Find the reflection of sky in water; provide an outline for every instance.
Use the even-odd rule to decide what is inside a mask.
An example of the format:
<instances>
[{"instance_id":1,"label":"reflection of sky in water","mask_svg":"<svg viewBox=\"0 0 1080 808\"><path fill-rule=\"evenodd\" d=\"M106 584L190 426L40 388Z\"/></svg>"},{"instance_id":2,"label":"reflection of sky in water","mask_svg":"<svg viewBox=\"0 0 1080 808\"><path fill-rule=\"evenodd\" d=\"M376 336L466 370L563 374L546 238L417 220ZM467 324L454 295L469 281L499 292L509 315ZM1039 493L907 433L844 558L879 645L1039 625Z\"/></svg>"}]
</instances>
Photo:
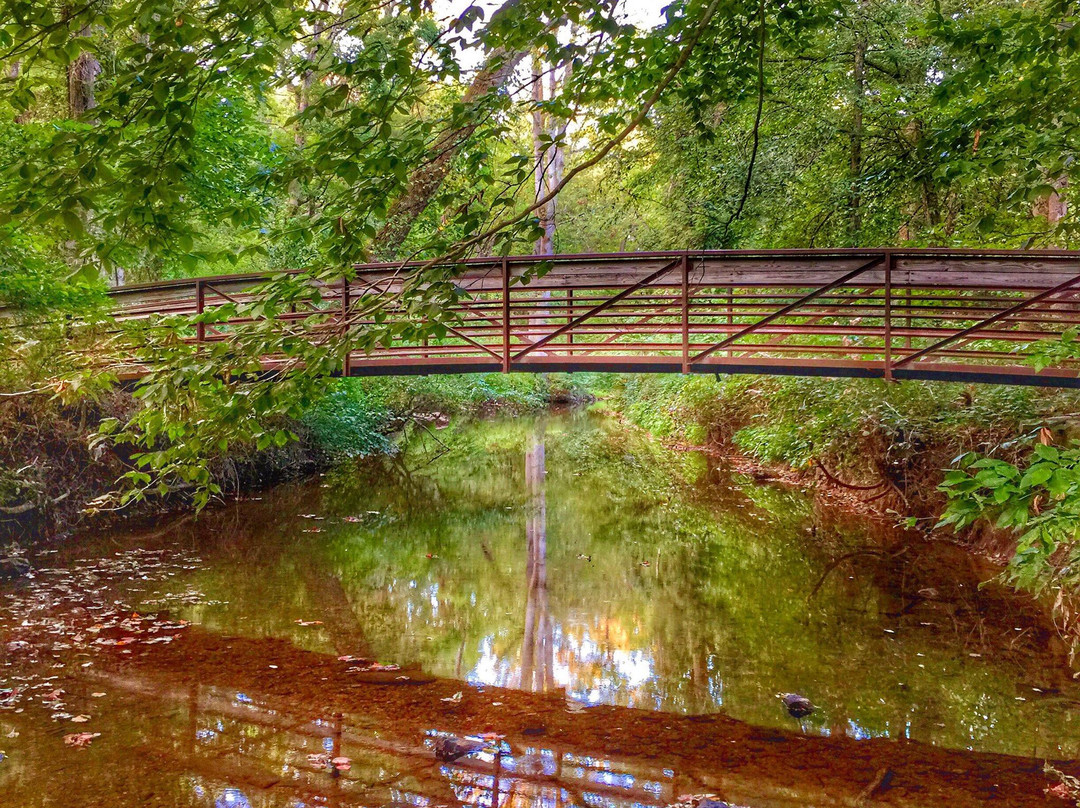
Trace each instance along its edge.
<instances>
[{"instance_id":1,"label":"reflection of sky in water","mask_svg":"<svg viewBox=\"0 0 1080 808\"><path fill-rule=\"evenodd\" d=\"M628 706L656 706L656 695L641 693L642 686L656 679L649 651L642 649L630 650L604 647L591 640L587 631L578 639L565 634L557 624L552 630L553 663L553 677L556 687L565 688L571 698L588 704L619 703ZM505 687L519 686L520 668L517 662L495 652L495 636L487 636L479 643L477 663L465 678L471 684ZM580 687L576 673L585 666L594 666L603 669L603 673L587 687Z\"/></svg>"},{"instance_id":2,"label":"reflection of sky in water","mask_svg":"<svg viewBox=\"0 0 1080 808\"><path fill-rule=\"evenodd\" d=\"M1062 702L1037 702L1031 693L1039 673L988 653L976 658L952 632L953 618L965 633L972 625L952 611L931 630L934 614L888 617L907 603L892 590L893 569L868 563L830 578L810 606L807 597L828 557L806 542L807 512L798 496L757 488L734 504L695 500L685 491L659 500L623 481L625 471L580 485L574 461L549 440L545 522L527 520L538 510L505 504L523 496L522 442L516 443L507 466L522 473L482 477L497 460L426 468L424 481L438 481L437 492L411 511L393 485L380 483L313 503L318 487L298 487L303 510L326 512L322 533L298 549L289 524L291 502L275 503L265 524L253 519L248 534L226 524L220 549L203 536L207 565L194 584L221 604L188 611L207 631L287 638L321 653L355 652L363 644L382 662L421 663L425 670L478 685L521 687L529 652L536 668L544 665L543 689L562 688L573 702L696 712L719 709L752 723L795 727L774 694L797 688L822 706L804 727L808 734L845 734L858 739L904 736L956 746L1031 755L1030 729L1045 733L1039 750L1080 737ZM213 763L190 781L191 808L312 808L335 804L331 786L342 789L344 806L401 804L427 808L455 803L492 808L497 781L499 808L650 808L676 800L676 772L545 747L488 752L446 765L433 763L429 745L422 774L386 754L380 734L358 720L345 740L332 720L298 722L261 704L259 692L230 690L197 699L202 715L191 725L179 710L184 753ZM318 785L302 798L276 796L246 784L259 767L272 778ZM307 762L312 753L349 756L353 769L332 784ZM373 497L381 512L401 515L376 527L340 520L341 514L362 512ZM335 629L359 625L363 641L337 652ZM244 774L231 782L212 773L219 766ZM104 742L77 758L83 766L106 748ZM403 758L415 762L418 740L410 738ZM168 733L157 722L142 737L165 738ZM344 609L325 607L336 592Z\"/></svg>"},{"instance_id":3,"label":"reflection of sky in water","mask_svg":"<svg viewBox=\"0 0 1080 808\"><path fill-rule=\"evenodd\" d=\"M552 418L547 421L544 475L526 468L536 422L520 418L477 424L447 440L471 448L443 459L408 458L417 471L400 478L390 463L266 495L263 503L237 506L234 523L209 513L191 538L207 562L190 584L222 605L180 608L182 615L217 633L282 637L321 653L367 655L480 685L565 690L570 700L588 705L606 703L687 713L722 711L753 724L795 727L774 694L799 691L821 707L805 724L808 731L866 738L903 735L944 745L1029 755L1032 749L1075 755L1080 731L1065 706L1076 685L1051 681L1050 656L1009 613L1012 607L967 584L960 599L937 580L941 603L911 602L935 556L920 569L861 556L837 570L809 597L831 557L866 540L855 528L823 527L808 500L797 492L745 483L714 485L717 470L703 467L704 482L673 484L668 464L688 459L637 440L608 422ZM1032 686L1060 687L1059 702L1031 695ZM298 514L324 515L317 538L303 532L311 523ZM1002 645L992 618L1005 612L1007 641ZM386 518L361 522L349 516L375 510ZM528 583L539 563L540 582ZM1018 656L1007 656L1015 637Z\"/></svg>"},{"instance_id":4,"label":"reflection of sky in water","mask_svg":"<svg viewBox=\"0 0 1080 808\"><path fill-rule=\"evenodd\" d=\"M251 804L247 797L241 790L234 788L226 788L220 796L215 801L215 808L251 808Z\"/></svg>"}]
</instances>

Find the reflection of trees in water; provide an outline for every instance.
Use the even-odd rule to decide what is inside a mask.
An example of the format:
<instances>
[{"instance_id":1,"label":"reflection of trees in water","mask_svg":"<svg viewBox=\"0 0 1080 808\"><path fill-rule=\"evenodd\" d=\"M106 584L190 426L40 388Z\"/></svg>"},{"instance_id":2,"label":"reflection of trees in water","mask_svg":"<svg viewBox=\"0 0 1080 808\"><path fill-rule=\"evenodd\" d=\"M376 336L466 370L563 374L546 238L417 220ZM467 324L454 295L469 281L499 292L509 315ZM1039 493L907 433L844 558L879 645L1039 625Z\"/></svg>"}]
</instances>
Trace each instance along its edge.
<instances>
[{"instance_id":1,"label":"reflection of trees in water","mask_svg":"<svg viewBox=\"0 0 1080 808\"><path fill-rule=\"evenodd\" d=\"M227 634L257 632L290 637L306 647L424 663L432 671L535 691L549 690L557 679L573 698L695 712L724 709L743 719L766 724L786 720L772 694L797 689L822 704L821 725L838 732L896 733L968 746L978 734L981 748L1032 749L1020 735L1041 722L1042 737L1069 737L1066 711L1048 707L1038 722L1030 718L1037 693L1029 686L1068 688L1067 675L1036 613L1007 604L996 587L978 588L979 572L943 562L941 552L855 556L834 569L814 596L809 596L828 564L868 541L866 525L828 522L801 493L705 474L710 483L676 489L666 483L667 456L650 443L640 447L628 433L591 426L571 430L566 420L552 416L544 426L523 418L472 425L448 444L455 450L427 467L422 446L406 457L378 458L342 468L312 484L282 487L256 501L210 512L159 543L180 538L203 557L207 566L188 579L211 600L229 601L227 608L187 607L183 613ZM295 618L323 620L323 626L298 628ZM322 522L299 517L309 512L326 516Z\"/></svg>"},{"instance_id":2,"label":"reflection of trees in water","mask_svg":"<svg viewBox=\"0 0 1080 808\"><path fill-rule=\"evenodd\" d=\"M537 421L536 429L530 437L525 457L525 471L526 487L529 497L526 525L527 562L526 567L527 589L524 635L519 686L525 690L540 692L554 689L552 622L548 602L546 555L547 528L546 524L545 467L545 427L542 419Z\"/></svg>"}]
</instances>

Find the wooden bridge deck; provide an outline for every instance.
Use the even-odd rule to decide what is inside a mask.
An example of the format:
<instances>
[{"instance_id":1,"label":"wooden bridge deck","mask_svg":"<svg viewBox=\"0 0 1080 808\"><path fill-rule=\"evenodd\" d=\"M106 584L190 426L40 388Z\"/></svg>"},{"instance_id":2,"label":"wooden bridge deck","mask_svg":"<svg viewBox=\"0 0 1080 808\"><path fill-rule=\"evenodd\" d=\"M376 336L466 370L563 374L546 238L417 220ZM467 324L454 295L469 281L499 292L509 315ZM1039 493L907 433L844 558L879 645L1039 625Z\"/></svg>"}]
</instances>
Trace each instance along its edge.
<instances>
[{"instance_id":1,"label":"wooden bridge deck","mask_svg":"<svg viewBox=\"0 0 1080 808\"><path fill-rule=\"evenodd\" d=\"M639 253L471 259L457 264L455 281L462 295L442 320L445 337L399 342L345 358L344 373L353 376L482 372L589 371L764 374L942 380L1080 387L1080 366L1063 366L1037 372L1028 360L1031 344L1080 325L1080 253L1067 251L878 250L872 249ZM192 318L187 339L197 342L223 341L253 318L241 306L257 300L263 276L244 275L201 278L118 288L111 292L118 315L125 319L177 314ZM330 315L327 327L340 333L373 325L363 313L374 296L397 293L415 266L382 264L357 267L352 279L319 285L319 301L279 317L285 327L317 310ZM240 315L222 322L199 324L197 315L228 303L241 305ZM521 282L545 260L552 264L547 274ZM390 307L389 319L408 320L405 309ZM264 366L273 369L280 360L267 355Z\"/></svg>"}]
</instances>

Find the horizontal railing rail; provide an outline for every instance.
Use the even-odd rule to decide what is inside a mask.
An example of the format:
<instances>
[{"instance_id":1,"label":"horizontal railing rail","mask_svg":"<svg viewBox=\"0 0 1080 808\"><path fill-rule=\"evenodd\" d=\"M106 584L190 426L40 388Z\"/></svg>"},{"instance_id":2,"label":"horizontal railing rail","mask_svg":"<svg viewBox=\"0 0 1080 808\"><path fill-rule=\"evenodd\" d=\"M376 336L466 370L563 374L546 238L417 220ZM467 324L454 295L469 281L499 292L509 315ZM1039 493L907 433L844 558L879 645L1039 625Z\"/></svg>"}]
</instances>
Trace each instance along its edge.
<instances>
[{"instance_id":1,"label":"horizontal railing rail","mask_svg":"<svg viewBox=\"0 0 1080 808\"><path fill-rule=\"evenodd\" d=\"M696 251L478 258L441 268L459 289L460 299L438 318L443 336L405 340L344 356L343 373L354 376L503 371L602 371L769 374L947 380L1080 387L1080 367L1072 363L1037 371L1031 361L1032 346L1080 325L1080 252L1058 250L821 249L756 251ZM115 315L121 320L190 319L183 338L199 344L227 341L259 318L245 310L272 275L229 275L134 285L110 290ZM395 296L428 264L357 265L346 279L306 281L318 286L318 303L303 303L277 316L283 327L321 311L341 335L378 325L367 306L375 295ZM390 321L408 319L407 309L390 301L383 312ZM203 315L228 304L237 311L216 321ZM263 357L268 370L281 367L281 356ZM542 264L547 273L531 277Z\"/></svg>"}]
</instances>

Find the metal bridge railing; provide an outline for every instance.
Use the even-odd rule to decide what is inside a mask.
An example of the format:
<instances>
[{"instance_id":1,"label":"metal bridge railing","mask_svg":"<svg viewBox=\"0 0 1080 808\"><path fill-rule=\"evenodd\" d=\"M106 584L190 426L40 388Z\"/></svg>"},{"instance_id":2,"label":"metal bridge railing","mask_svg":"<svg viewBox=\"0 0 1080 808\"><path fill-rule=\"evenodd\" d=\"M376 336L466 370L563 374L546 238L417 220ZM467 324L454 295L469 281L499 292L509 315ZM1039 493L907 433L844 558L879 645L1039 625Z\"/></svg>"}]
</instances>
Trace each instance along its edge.
<instances>
[{"instance_id":1,"label":"metal bridge railing","mask_svg":"<svg viewBox=\"0 0 1080 808\"><path fill-rule=\"evenodd\" d=\"M851 250L707 251L471 259L448 269L459 292L458 301L439 317L439 337L404 339L345 357L343 372L351 376L502 371L602 371L772 374L930 379L1080 386L1077 366L1064 366L1037 372L1028 360L1032 344L1080 325L1080 253L1067 251ZM256 301L265 276L222 276L114 289L117 315L128 320L163 315L190 316L194 326L186 338L196 342L222 341L257 319L245 313L209 324L197 316L229 303L239 310ZM341 334L381 324L366 310L377 297L393 297L417 270L417 264L360 266L346 279L319 285L318 303L302 304L277 316L284 326L317 313L330 314ZM381 322L410 319L407 307L391 304L384 307ZM276 356L266 356L265 366L275 368ZM539 266L550 266L546 273L532 278Z\"/></svg>"}]
</instances>

